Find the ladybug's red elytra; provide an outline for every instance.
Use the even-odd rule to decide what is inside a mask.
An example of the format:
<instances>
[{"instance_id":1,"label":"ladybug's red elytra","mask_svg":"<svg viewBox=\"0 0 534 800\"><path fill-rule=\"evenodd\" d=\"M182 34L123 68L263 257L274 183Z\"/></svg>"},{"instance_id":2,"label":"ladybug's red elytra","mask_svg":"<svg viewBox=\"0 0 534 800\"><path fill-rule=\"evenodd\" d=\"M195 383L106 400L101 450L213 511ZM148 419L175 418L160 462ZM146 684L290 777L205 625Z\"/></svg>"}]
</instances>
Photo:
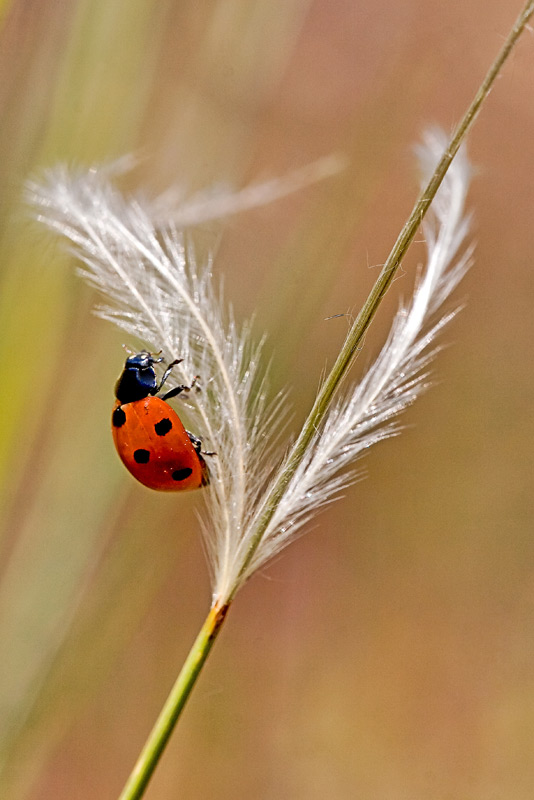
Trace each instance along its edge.
<instances>
[{"instance_id":1,"label":"ladybug's red elytra","mask_svg":"<svg viewBox=\"0 0 534 800\"><path fill-rule=\"evenodd\" d=\"M159 383L153 366L163 360L144 350L129 357L115 387L116 402L112 416L112 430L114 442L119 456L132 475L145 486L159 491L179 491L196 489L206 485L209 481L208 469L201 453L201 440L186 431L178 415L166 401L193 386L180 385L157 397L172 370L181 360L176 360L168 364Z\"/></svg>"}]
</instances>

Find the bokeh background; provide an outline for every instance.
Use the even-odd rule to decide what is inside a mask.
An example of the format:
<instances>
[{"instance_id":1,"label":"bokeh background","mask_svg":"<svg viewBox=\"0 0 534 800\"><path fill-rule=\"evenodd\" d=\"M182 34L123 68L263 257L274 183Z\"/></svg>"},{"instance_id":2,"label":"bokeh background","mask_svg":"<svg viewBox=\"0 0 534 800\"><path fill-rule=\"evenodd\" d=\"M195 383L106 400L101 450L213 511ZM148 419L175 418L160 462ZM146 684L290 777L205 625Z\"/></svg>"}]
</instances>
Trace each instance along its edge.
<instances>
[{"instance_id":1,"label":"bokeh background","mask_svg":"<svg viewBox=\"0 0 534 800\"><path fill-rule=\"evenodd\" d=\"M220 181L239 186L284 174L325 154L343 151L351 160L344 174L202 232L218 244L215 268L240 320L256 314L257 332L267 331L273 390L289 385L295 430L310 407L321 373L331 363L348 328L347 317L324 318L359 309L417 193L411 148L429 123L453 129L519 11L520 1L355 0L292 0L281 2L162 0L11 0L0 10L0 337L3 368L0 417L0 707L1 797L6 800L111 800L117 796L209 606L210 590L196 518L197 495L165 497L134 484L114 453L108 426L113 384L123 360L122 334L90 314L95 298L76 276L73 262L32 221L21 200L23 181L46 165L106 163L128 152L139 157L134 183L150 194L177 183L190 193ZM476 264L456 296L468 305L449 330L435 369L436 384L405 416L405 434L376 448L366 459L367 478L319 518L313 529L245 587L237 601L146 796L151 800L183 798L282 800L450 800L531 800L534 790L533 304L534 38L527 32L497 83L468 143L477 171L469 202L475 212ZM424 249L416 244L381 309L353 373L357 378L382 343L400 295L408 296Z\"/></svg>"}]
</instances>

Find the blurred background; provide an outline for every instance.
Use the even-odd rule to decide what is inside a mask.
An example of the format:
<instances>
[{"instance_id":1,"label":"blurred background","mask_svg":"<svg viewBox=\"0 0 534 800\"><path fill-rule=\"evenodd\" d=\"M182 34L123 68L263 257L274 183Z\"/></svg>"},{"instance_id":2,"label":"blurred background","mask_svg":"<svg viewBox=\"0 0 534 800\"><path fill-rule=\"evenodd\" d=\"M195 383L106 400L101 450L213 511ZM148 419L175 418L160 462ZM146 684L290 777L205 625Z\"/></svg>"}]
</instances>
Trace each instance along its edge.
<instances>
[{"instance_id":1,"label":"blurred background","mask_svg":"<svg viewBox=\"0 0 534 800\"><path fill-rule=\"evenodd\" d=\"M0 403L0 795L3 800L112 800L117 796L210 605L210 587L196 519L197 495L161 496L133 482L114 452L109 427L114 382L122 365L124 335L90 314L95 299L62 249L33 223L21 197L24 180L59 160L77 166L110 161L128 152L139 157L134 186L156 194L175 182L191 193L217 182L245 185L275 177L333 152L347 153L351 165L340 175L202 233L218 244L215 266L239 320L255 314L257 333L267 332L274 390L289 385L295 431L310 407L322 372L332 363L349 325L348 317L324 318L358 311L417 195L412 147L425 127L436 122L449 131L461 116L518 13L520 2L409 0L291 0L284 2L161 0L5 0L0 7L0 236L1 258L0 335L5 373ZM534 41L527 32L498 81L468 143L477 172L470 197L477 262L455 297L468 305L444 335L448 346L435 364L436 385L404 416L404 435L375 448L364 462L368 477L319 518L315 526L242 590L147 793L148 799L199 798L420 800L452 798L530 800L534 790L534 714L533 369ZM400 296L409 296L424 247L416 243L380 311L353 373L356 378L381 345Z\"/></svg>"}]
</instances>

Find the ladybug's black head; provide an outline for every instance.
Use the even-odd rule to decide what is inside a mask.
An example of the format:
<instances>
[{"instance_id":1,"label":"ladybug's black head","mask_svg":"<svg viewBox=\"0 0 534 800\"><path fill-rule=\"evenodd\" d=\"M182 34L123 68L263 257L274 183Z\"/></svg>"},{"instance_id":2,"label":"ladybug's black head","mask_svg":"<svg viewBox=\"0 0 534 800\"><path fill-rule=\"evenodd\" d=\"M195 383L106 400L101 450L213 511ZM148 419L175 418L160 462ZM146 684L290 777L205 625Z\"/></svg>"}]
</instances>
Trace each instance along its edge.
<instances>
[{"instance_id":1,"label":"ladybug's black head","mask_svg":"<svg viewBox=\"0 0 534 800\"><path fill-rule=\"evenodd\" d=\"M125 369L151 369L154 363L159 363L163 360L162 356L158 357L147 351L142 351L128 357L125 363Z\"/></svg>"},{"instance_id":2,"label":"ladybug's black head","mask_svg":"<svg viewBox=\"0 0 534 800\"><path fill-rule=\"evenodd\" d=\"M154 393L157 387L157 380L153 364L163 361L163 359L152 354L147 351L142 351L127 358L123 371L116 384L115 393L118 400L123 404L142 399Z\"/></svg>"}]
</instances>

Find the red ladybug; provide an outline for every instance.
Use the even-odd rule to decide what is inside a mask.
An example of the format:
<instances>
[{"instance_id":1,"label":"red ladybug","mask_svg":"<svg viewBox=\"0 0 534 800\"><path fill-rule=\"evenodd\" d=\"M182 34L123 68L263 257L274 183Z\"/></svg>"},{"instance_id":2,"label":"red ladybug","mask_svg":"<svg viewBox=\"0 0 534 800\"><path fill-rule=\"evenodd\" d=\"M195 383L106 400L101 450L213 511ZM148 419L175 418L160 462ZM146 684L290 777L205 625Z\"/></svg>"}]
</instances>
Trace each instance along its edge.
<instances>
[{"instance_id":1,"label":"red ladybug","mask_svg":"<svg viewBox=\"0 0 534 800\"><path fill-rule=\"evenodd\" d=\"M163 361L145 350L129 357L115 387L117 401L112 414L112 429L114 442L119 456L132 475L144 485L155 490L168 491L192 490L204 486L209 482L207 466L201 454L201 440L186 431L177 414L165 400L193 387L177 386L159 397L155 396L161 390L173 367L181 361L175 360L168 365L159 384L153 365Z\"/></svg>"}]
</instances>

